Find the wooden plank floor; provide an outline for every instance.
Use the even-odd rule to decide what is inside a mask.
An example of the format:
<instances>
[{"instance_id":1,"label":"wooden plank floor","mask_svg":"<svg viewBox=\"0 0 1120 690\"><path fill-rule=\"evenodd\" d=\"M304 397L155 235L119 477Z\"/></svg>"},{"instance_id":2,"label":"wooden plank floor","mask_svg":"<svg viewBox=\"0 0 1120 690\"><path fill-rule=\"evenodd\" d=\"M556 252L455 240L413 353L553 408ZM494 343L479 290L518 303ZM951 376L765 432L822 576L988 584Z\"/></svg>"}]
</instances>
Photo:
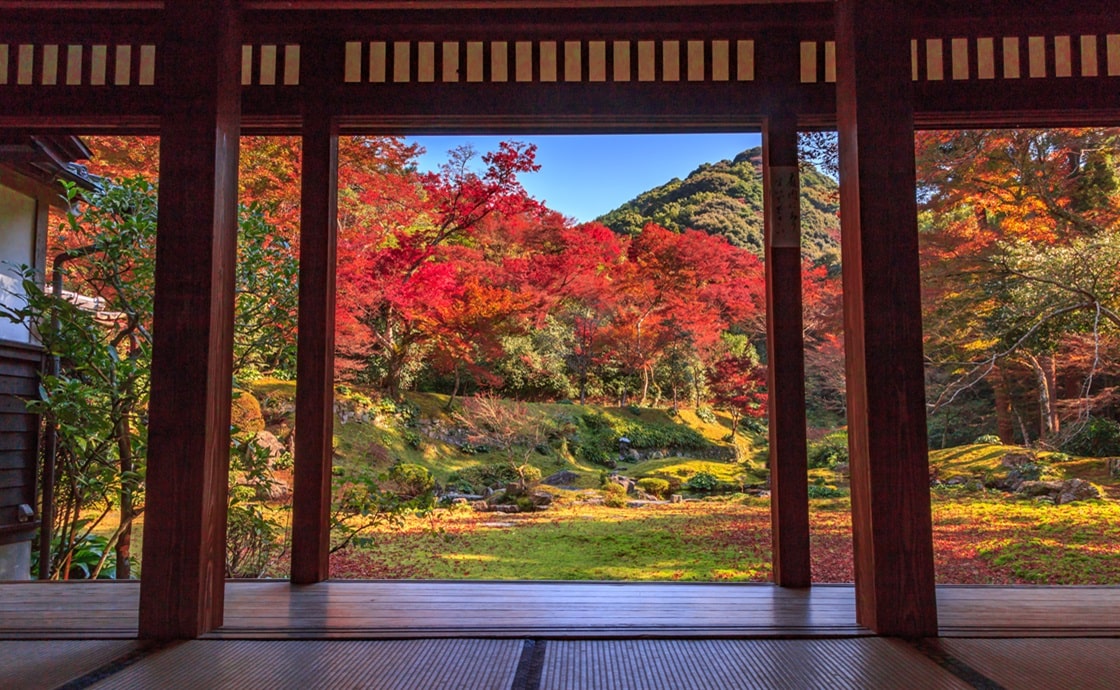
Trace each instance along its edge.
<instances>
[{"instance_id":1,"label":"wooden plank floor","mask_svg":"<svg viewBox=\"0 0 1120 690\"><path fill-rule=\"evenodd\" d=\"M791 637L851 637L871 634L855 623L853 587L841 585L820 585L808 590L788 590L764 584L541 582L336 581L294 588L285 581L238 581L227 584L225 625L208 637L217 638L297 639L475 637L482 638ZM955 586L937 588L942 637L1120 637L1120 587L989 587ZM49 583L0 583L0 639L128 639L136 636L139 586L136 582L95 582Z\"/></svg>"}]
</instances>

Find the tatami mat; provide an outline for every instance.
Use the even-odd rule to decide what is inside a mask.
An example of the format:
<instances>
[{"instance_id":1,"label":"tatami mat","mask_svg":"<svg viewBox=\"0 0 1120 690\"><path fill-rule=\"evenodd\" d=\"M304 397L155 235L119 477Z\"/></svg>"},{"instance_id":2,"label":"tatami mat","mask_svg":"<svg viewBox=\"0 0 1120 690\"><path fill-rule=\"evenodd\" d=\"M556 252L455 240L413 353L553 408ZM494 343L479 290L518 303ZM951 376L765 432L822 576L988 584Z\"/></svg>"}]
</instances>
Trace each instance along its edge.
<instances>
[{"instance_id":1,"label":"tatami mat","mask_svg":"<svg viewBox=\"0 0 1120 690\"><path fill-rule=\"evenodd\" d=\"M942 639L940 646L950 654L1009 690L1048 690L1053 689L1114 690L1120 686L1120 639L1058 639L1033 638L1029 639Z\"/></svg>"},{"instance_id":2,"label":"tatami mat","mask_svg":"<svg viewBox=\"0 0 1120 690\"><path fill-rule=\"evenodd\" d=\"M7 690L25 690L52 689L84 675L130 653L140 646L136 641L72 640L35 641L10 641L0 641L0 688Z\"/></svg>"},{"instance_id":3,"label":"tatami mat","mask_svg":"<svg viewBox=\"0 0 1120 690\"><path fill-rule=\"evenodd\" d=\"M202 641L188 642L157 652L97 684L93 688L149 690L159 688L218 690L224 688L282 690L310 690L314 688L365 688L381 690L507 690L511 687L523 645L516 640L313 641Z\"/></svg>"},{"instance_id":4,"label":"tatami mat","mask_svg":"<svg viewBox=\"0 0 1120 690\"><path fill-rule=\"evenodd\" d=\"M822 640L675 640L560 641L547 643L540 685L541 690L570 690L586 688L621 690L688 690L774 688L844 688L873 689L966 688L971 687L906 643L878 638Z\"/></svg>"}]
</instances>

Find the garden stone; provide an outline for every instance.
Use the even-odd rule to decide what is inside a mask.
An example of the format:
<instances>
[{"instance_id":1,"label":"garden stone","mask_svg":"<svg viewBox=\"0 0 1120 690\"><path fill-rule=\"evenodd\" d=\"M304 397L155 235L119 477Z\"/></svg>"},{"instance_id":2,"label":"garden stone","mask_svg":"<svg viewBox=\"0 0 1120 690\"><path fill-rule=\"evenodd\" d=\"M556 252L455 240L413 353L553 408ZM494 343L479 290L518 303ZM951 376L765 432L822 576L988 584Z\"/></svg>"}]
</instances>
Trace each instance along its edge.
<instances>
[{"instance_id":1,"label":"garden stone","mask_svg":"<svg viewBox=\"0 0 1120 690\"><path fill-rule=\"evenodd\" d=\"M1025 464L1029 464L1035 462L1035 458L1030 455L1022 453L1008 453L1003 456L1001 460L1001 465L1010 469L1015 469Z\"/></svg>"},{"instance_id":2,"label":"garden stone","mask_svg":"<svg viewBox=\"0 0 1120 690\"><path fill-rule=\"evenodd\" d=\"M543 484L559 487L566 486L573 486L578 480L578 475L574 472L564 470L555 473L549 476L542 481Z\"/></svg>"},{"instance_id":3,"label":"garden stone","mask_svg":"<svg viewBox=\"0 0 1120 690\"><path fill-rule=\"evenodd\" d=\"M543 508L551 505L553 501L553 496L549 493L545 491L537 491L532 493L530 497L534 505L538 508Z\"/></svg>"},{"instance_id":4,"label":"garden stone","mask_svg":"<svg viewBox=\"0 0 1120 690\"><path fill-rule=\"evenodd\" d=\"M1111 478L1120 478L1120 458L1108 458L1107 460L1108 476Z\"/></svg>"},{"instance_id":5,"label":"garden stone","mask_svg":"<svg viewBox=\"0 0 1120 690\"><path fill-rule=\"evenodd\" d=\"M679 494L672 494L670 497L670 503L681 503L683 500L683 496Z\"/></svg>"},{"instance_id":6,"label":"garden stone","mask_svg":"<svg viewBox=\"0 0 1120 690\"><path fill-rule=\"evenodd\" d=\"M254 442L257 447L267 450L268 454L268 465L271 470L277 461L287 450L284 444L272 433L266 430L258 431L254 438Z\"/></svg>"},{"instance_id":7,"label":"garden stone","mask_svg":"<svg viewBox=\"0 0 1120 690\"><path fill-rule=\"evenodd\" d=\"M1086 480L1074 478L1063 482L1063 486L1055 501L1056 504L1061 505L1077 501L1100 498L1100 493L1096 487Z\"/></svg>"},{"instance_id":8,"label":"garden stone","mask_svg":"<svg viewBox=\"0 0 1120 690\"><path fill-rule=\"evenodd\" d=\"M1064 482L1058 481L1035 481L1021 481L1015 491L1015 493L1022 495L1031 497L1057 494L1064 490Z\"/></svg>"}]
</instances>

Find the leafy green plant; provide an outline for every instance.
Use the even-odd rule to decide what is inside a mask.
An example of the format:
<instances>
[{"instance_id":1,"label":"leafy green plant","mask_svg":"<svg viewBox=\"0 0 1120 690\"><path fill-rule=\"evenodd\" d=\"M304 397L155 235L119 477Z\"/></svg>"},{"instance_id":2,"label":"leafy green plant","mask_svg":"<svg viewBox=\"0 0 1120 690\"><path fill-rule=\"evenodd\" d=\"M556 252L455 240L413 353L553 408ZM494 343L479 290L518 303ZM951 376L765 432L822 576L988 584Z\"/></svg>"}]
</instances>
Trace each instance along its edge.
<instances>
[{"instance_id":1,"label":"leafy green plant","mask_svg":"<svg viewBox=\"0 0 1120 690\"><path fill-rule=\"evenodd\" d=\"M1073 455L1089 457L1099 457L1120 456L1120 423L1111 419L1100 417L1093 417L1079 427L1061 447L1062 451Z\"/></svg>"},{"instance_id":2,"label":"leafy green plant","mask_svg":"<svg viewBox=\"0 0 1120 690\"><path fill-rule=\"evenodd\" d=\"M670 482L664 479L653 477L646 477L638 480L637 485L643 492L660 497L664 497L670 489Z\"/></svg>"},{"instance_id":3,"label":"leafy green plant","mask_svg":"<svg viewBox=\"0 0 1120 690\"><path fill-rule=\"evenodd\" d=\"M808 467L813 468L830 467L840 463L848 462L849 458L847 430L840 430L829 434L818 441L810 444L808 452Z\"/></svg>"},{"instance_id":4,"label":"leafy green plant","mask_svg":"<svg viewBox=\"0 0 1120 690\"><path fill-rule=\"evenodd\" d=\"M226 576L233 578L254 578L269 575L287 555L289 542L290 502L273 500L273 491L277 484L269 451L256 443L255 439L239 440L235 438L230 457L230 478L227 507Z\"/></svg>"},{"instance_id":5,"label":"leafy green plant","mask_svg":"<svg viewBox=\"0 0 1120 690\"><path fill-rule=\"evenodd\" d=\"M974 444L982 444L997 445L1001 443L1001 439L996 435L990 434L986 434L980 436L975 439Z\"/></svg>"},{"instance_id":6,"label":"leafy green plant","mask_svg":"<svg viewBox=\"0 0 1120 690\"><path fill-rule=\"evenodd\" d=\"M686 481L685 486L688 490L703 493L710 493L716 490L720 484L719 480L713 475L707 472L698 472L692 476Z\"/></svg>"},{"instance_id":7,"label":"leafy green plant","mask_svg":"<svg viewBox=\"0 0 1120 690\"><path fill-rule=\"evenodd\" d=\"M846 492L840 489L824 485L810 484L808 487L808 496L810 499L831 498L838 498L846 496Z\"/></svg>"}]
</instances>

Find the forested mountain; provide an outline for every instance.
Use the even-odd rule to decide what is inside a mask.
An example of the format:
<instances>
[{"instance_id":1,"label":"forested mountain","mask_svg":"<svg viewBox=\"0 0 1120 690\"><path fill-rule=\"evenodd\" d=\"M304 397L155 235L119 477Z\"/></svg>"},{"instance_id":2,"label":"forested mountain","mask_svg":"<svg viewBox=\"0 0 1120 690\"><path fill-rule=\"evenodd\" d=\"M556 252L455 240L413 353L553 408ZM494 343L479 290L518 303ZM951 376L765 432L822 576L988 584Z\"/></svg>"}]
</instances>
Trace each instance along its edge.
<instances>
[{"instance_id":1,"label":"forested mountain","mask_svg":"<svg viewBox=\"0 0 1120 690\"><path fill-rule=\"evenodd\" d=\"M603 216L598 220L619 234L637 235L647 223L654 223L677 232L694 229L725 237L730 243L761 255L763 251L763 189L761 165L762 148L756 147L740 153L734 159L701 165L683 180L677 178L644 193ZM801 177L802 243L806 258L814 260L837 253L839 230L837 184L810 165L803 168Z\"/></svg>"}]
</instances>

